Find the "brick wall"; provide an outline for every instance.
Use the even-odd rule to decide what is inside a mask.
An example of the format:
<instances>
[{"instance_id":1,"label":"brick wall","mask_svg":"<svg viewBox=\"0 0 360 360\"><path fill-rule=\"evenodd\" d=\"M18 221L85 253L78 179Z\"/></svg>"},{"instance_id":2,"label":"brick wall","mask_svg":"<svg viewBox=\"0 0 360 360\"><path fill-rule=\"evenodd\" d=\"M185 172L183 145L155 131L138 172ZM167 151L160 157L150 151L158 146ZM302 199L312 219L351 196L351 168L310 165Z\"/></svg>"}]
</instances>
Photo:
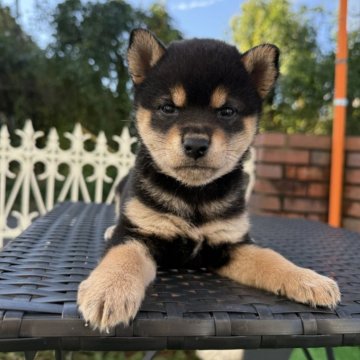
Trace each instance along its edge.
<instances>
[{"instance_id":1,"label":"brick wall","mask_svg":"<svg viewBox=\"0 0 360 360\"><path fill-rule=\"evenodd\" d=\"M348 137L346 143L346 150L347 148L346 159L345 184L344 190L343 226L350 229L360 231L360 137Z\"/></svg>"},{"instance_id":2,"label":"brick wall","mask_svg":"<svg viewBox=\"0 0 360 360\"><path fill-rule=\"evenodd\" d=\"M300 134L288 135L277 133L258 134L255 144L257 151L256 182L250 204L251 210L256 213L276 214L291 217L302 217L327 222L328 209L331 138L327 136L305 135ZM346 165L344 191L344 201L343 226L360 232L360 137L348 137L346 143Z\"/></svg>"}]
</instances>

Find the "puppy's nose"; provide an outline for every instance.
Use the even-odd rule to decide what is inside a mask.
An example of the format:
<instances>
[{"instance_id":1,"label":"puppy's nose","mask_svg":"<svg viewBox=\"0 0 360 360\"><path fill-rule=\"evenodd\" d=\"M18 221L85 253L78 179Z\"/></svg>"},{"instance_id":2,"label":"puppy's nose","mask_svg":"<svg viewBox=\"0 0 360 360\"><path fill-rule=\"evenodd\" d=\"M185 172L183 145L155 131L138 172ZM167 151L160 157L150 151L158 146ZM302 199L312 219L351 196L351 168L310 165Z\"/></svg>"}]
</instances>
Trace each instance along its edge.
<instances>
[{"instance_id":1,"label":"puppy's nose","mask_svg":"<svg viewBox=\"0 0 360 360\"><path fill-rule=\"evenodd\" d=\"M197 159L205 155L209 147L209 140L205 138L193 137L186 137L183 142L183 147L186 155L196 160Z\"/></svg>"}]
</instances>

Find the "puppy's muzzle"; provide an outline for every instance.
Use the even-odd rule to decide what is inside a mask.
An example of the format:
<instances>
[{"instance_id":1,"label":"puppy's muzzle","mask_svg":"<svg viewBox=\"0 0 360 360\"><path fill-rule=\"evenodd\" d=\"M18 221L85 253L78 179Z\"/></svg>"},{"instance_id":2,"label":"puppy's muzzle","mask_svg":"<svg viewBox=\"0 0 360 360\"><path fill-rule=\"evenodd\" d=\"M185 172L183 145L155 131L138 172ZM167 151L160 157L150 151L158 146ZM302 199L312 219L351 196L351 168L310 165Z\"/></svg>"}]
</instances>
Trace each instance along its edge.
<instances>
[{"instance_id":1,"label":"puppy's muzzle","mask_svg":"<svg viewBox=\"0 0 360 360\"><path fill-rule=\"evenodd\" d=\"M199 158L204 157L207 152L209 148L210 144L210 143L209 139L202 137L186 137L183 141L183 147L184 151L187 156L196 160Z\"/></svg>"}]
</instances>

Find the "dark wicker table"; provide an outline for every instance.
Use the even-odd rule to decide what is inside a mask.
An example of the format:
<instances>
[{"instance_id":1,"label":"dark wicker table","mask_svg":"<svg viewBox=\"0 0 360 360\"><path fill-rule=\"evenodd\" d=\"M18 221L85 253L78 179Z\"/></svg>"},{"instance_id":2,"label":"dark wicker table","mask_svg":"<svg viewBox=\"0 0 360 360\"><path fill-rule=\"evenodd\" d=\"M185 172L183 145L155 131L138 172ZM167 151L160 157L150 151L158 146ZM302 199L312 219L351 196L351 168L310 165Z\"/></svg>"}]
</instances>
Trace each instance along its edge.
<instances>
[{"instance_id":1,"label":"dark wicker table","mask_svg":"<svg viewBox=\"0 0 360 360\"><path fill-rule=\"evenodd\" d=\"M342 303L333 311L321 308L314 309L265 292L243 286L203 270L199 271L159 270L157 280L150 288L138 316L129 327L119 326L108 334L101 334L86 327L78 313L75 300L78 285L96 264L104 246L103 237L104 230L114 222L113 206L99 204L63 203L45 216L37 220L21 235L6 246L0 255L0 351L26 351L47 349L68 350L138 350L173 349L260 348L302 347L360 345L360 234L329 227L321 223L272 217L253 217L252 235L258 243L275 249L299 265L309 267L338 280L342 293Z\"/></svg>"}]
</instances>

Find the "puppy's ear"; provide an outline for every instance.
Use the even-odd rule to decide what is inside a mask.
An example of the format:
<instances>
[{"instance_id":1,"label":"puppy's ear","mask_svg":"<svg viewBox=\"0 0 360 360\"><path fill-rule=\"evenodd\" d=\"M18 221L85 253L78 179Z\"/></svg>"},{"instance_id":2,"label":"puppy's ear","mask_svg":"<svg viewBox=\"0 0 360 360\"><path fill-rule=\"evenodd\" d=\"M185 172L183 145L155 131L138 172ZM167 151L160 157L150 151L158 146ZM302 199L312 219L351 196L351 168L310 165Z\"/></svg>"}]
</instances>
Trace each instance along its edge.
<instances>
[{"instance_id":1,"label":"puppy's ear","mask_svg":"<svg viewBox=\"0 0 360 360\"><path fill-rule=\"evenodd\" d=\"M144 81L145 78L150 69L159 61L166 51L165 47L150 31L143 29L135 29L131 33L127 55L128 59L129 72L133 82L137 85Z\"/></svg>"},{"instance_id":2,"label":"puppy's ear","mask_svg":"<svg viewBox=\"0 0 360 360\"><path fill-rule=\"evenodd\" d=\"M263 45L257 46L251 49L242 55L242 61L247 71L250 75L253 82L261 98L265 98L274 85L277 78L279 74L279 50L276 46L269 44L265 44Z\"/></svg>"}]
</instances>

